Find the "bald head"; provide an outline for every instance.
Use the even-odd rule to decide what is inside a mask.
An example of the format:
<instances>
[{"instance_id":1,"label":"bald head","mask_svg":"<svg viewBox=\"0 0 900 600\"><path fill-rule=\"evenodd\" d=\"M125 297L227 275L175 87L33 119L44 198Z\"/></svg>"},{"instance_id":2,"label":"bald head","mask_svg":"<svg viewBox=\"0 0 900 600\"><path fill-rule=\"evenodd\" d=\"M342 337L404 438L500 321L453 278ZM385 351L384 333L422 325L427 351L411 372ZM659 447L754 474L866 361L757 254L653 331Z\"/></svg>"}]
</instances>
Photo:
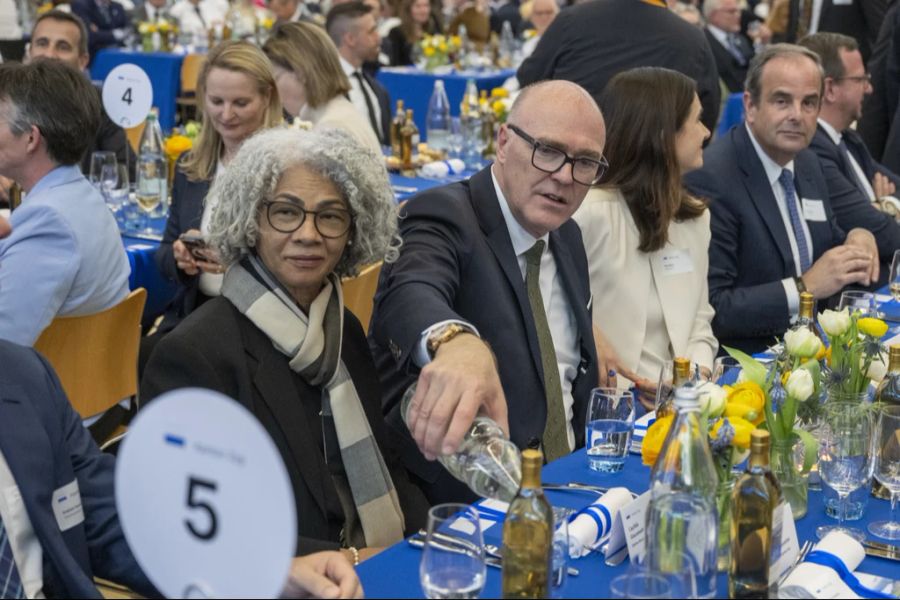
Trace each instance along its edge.
<instances>
[{"instance_id":1,"label":"bald head","mask_svg":"<svg viewBox=\"0 0 900 600\"><path fill-rule=\"evenodd\" d=\"M606 135L602 114L592 96L577 84L560 80L539 83L525 88L515 101L506 124L498 131L497 158L493 168L494 174L514 216L524 229L537 238L558 228L569 219L584 199L593 175L584 173L583 167L601 159ZM579 165L580 182L575 180L573 171L576 161Z\"/></svg>"}]
</instances>

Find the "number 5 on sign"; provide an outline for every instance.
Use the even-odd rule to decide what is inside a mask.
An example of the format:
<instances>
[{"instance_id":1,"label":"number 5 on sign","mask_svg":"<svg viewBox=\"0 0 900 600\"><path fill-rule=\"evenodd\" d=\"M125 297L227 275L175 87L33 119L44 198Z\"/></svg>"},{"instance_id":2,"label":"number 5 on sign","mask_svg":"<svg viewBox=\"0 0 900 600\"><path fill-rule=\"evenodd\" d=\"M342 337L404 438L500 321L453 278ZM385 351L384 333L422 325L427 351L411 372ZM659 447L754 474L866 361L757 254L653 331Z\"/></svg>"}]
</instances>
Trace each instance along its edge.
<instances>
[{"instance_id":1,"label":"number 5 on sign","mask_svg":"<svg viewBox=\"0 0 900 600\"><path fill-rule=\"evenodd\" d=\"M235 401L210 390L183 389L160 396L136 416L122 445L116 467L116 502L125 536L139 564L160 592L169 597L183 597L198 593L212 597L277 597L284 586L296 544L296 522L295 503L287 472L276 447L256 418Z\"/></svg>"}]
</instances>

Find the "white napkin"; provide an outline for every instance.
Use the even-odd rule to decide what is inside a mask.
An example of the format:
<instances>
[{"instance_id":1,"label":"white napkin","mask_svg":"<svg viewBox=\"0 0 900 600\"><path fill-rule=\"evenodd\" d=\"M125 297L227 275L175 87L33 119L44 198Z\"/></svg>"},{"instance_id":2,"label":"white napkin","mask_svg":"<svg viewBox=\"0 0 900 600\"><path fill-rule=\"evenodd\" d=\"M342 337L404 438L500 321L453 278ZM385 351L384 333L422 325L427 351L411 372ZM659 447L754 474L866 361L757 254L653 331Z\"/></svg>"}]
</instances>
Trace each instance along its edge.
<instances>
[{"instance_id":1,"label":"white napkin","mask_svg":"<svg viewBox=\"0 0 900 600\"><path fill-rule=\"evenodd\" d=\"M440 179L446 177L451 174L456 175L462 173L465 168L464 162L459 159L447 159L449 160L431 162L422 166L420 170L420 175L424 177Z\"/></svg>"},{"instance_id":2,"label":"white napkin","mask_svg":"<svg viewBox=\"0 0 900 600\"><path fill-rule=\"evenodd\" d=\"M804 562L796 567L780 587L780 592L789 597L840 598L860 598L841 579L833 569L819 564ZM832 531L813 548L814 551L823 551L835 556L852 572L860 565L865 556L864 548L858 541L838 531Z\"/></svg>"},{"instance_id":3,"label":"white napkin","mask_svg":"<svg viewBox=\"0 0 900 600\"><path fill-rule=\"evenodd\" d=\"M631 493L625 487L617 487L609 490L588 507L579 512L569 524L569 552L571 557L579 558L587 554L593 549L610 533L616 514L633 500Z\"/></svg>"}]
</instances>

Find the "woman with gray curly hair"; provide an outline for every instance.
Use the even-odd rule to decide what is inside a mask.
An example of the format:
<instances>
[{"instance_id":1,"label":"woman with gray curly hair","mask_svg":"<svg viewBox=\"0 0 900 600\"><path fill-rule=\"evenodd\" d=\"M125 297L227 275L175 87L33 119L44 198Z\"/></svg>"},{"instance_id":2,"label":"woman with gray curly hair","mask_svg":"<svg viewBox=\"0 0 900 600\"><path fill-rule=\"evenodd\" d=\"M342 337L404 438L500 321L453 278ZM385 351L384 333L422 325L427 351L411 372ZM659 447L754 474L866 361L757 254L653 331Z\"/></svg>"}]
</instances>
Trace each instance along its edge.
<instances>
[{"instance_id":1,"label":"woman with gray curly hair","mask_svg":"<svg viewBox=\"0 0 900 600\"><path fill-rule=\"evenodd\" d=\"M340 547L354 563L423 526L428 506L422 493L410 483L396 455L388 452L378 379L361 324L343 305L339 276L355 273L361 265L384 258L391 261L399 247L394 199L381 158L357 144L348 134L336 130L315 132L272 128L245 141L225 173L216 178L210 193L218 203L211 220L209 237L227 268L221 296L207 301L159 343L146 368L141 387L142 399L149 400L169 390L190 386L214 389L237 400L260 419L279 449L290 474L297 505L300 554Z\"/></svg>"}]
</instances>

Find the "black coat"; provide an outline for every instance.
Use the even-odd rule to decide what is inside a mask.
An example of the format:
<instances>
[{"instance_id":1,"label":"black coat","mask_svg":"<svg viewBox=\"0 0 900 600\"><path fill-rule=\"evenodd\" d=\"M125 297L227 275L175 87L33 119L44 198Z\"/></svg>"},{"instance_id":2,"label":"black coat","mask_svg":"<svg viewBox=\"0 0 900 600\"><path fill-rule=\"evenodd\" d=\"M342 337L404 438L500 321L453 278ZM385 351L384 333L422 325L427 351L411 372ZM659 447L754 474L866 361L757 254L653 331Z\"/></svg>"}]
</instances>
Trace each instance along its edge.
<instances>
[{"instance_id":1,"label":"black coat","mask_svg":"<svg viewBox=\"0 0 900 600\"><path fill-rule=\"evenodd\" d=\"M155 254L156 263L160 271L167 280L180 284L175 297L166 310L163 321L158 330L164 333L171 330L197 306L199 290L199 275L188 275L176 266L172 245L180 235L190 229L199 229L204 207L204 201L210 186L210 181L191 181L180 167L176 169L173 185L170 211L162 241Z\"/></svg>"},{"instance_id":2,"label":"black coat","mask_svg":"<svg viewBox=\"0 0 900 600\"><path fill-rule=\"evenodd\" d=\"M286 466L295 497L298 521L298 554L338 549L345 515L322 451L322 430L318 414L321 407L322 389L311 386L290 369L288 357L275 349L271 340L225 298L219 297L208 301L160 341L145 370L141 384L141 399L147 402L167 391L185 387L199 387L214 390L234 399L255 415L272 438ZM403 510L408 536L425 525L428 507L420 491L411 485L396 455L388 445L381 409L380 386L361 325L349 310L345 310L341 357L350 374L361 401L374 436L389 470Z\"/></svg>"},{"instance_id":3,"label":"black coat","mask_svg":"<svg viewBox=\"0 0 900 600\"><path fill-rule=\"evenodd\" d=\"M97 5L96 0L76 0L70 4L72 13L80 17L89 31L89 53L92 58L102 48L122 46L122 42L116 39L113 30L131 28L131 23L123 6L114 0L109 3L108 15L104 14Z\"/></svg>"},{"instance_id":4,"label":"black coat","mask_svg":"<svg viewBox=\"0 0 900 600\"><path fill-rule=\"evenodd\" d=\"M524 282L494 188L489 167L474 175L471 179L425 191L407 202L401 217L399 232L404 241L398 261L383 266L368 340L385 390L384 412L392 436L398 440L404 465L416 476L432 503L471 499L472 494L445 471L437 462L429 462L421 455L400 415L400 399L418 373L411 356L426 328L445 320L461 320L473 324L498 357L500 379L507 401L511 440L522 449L542 437L546 416L542 363L536 330ZM549 235L549 247L554 256L561 281L574 315L581 357L579 372L573 384L574 418L572 423L578 447L584 444L584 421L590 392L598 383L596 352L592 336L591 297L586 257L579 227L571 219Z\"/></svg>"},{"instance_id":5,"label":"black coat","mask_svg":"<svg viewBox=\"0 0 900 600\"><path fill-rule=\"evenodd\" d=\"M628 69L645 66L666 67L680 72L694 79L703 109L702 119L707 128L714 132L720 109L720 89L715 60L703 33L664 7L637 0L595 0L563 10L552 23L539 42L534 52L518 69L517 78L522 86L546 79L563 79L578 83L598 100L608 81L617 74Z\"/></svg>"},{"instance_id":6,"label":"black coat","mask_svg":"<svg viewBox=\"0 0 900 600\"><path fill-rule=\"evenodd\" d=\"M754 55L753 47L742 34L737 34L735 38L738 49L744 57L743 65L706 27L704 32L714 56L719 77L723 81L729 92L734 93L743 91L749 63Z\"/></svg>"}]
</instances>

